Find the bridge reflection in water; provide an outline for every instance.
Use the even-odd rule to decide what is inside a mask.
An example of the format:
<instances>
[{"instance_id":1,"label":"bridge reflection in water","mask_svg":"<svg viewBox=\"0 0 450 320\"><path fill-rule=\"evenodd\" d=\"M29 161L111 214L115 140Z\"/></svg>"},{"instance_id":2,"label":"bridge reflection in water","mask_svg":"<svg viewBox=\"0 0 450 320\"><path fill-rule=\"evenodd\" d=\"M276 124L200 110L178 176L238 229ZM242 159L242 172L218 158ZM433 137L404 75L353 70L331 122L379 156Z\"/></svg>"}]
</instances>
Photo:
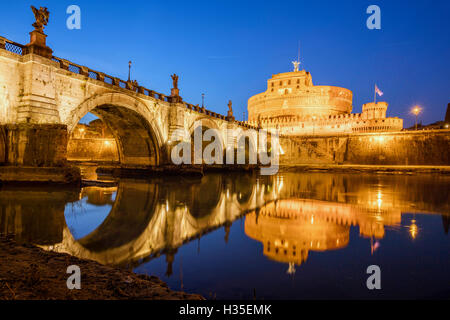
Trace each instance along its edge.
<instances>
[{"instance_id":1,"label":"bridge reflection in water","mask_svg":"<svg viewBox=\"0 0 450 320\"><path fill-rule=\"evenodd\" d=\"M166 255L167 274L171 274L174 257L181 246L219 228L226 228L224 241L228 241L230 229L234 221L245 216L245 234L263 245L263 255L272 260L285 263L289 273L295 272L295 267L305 263L311 251L319 252L342 249L348 245L351 226L357 226L361 237L383 239L386 227L401 228L402 213L421 214L442 214L444 232L448 233L450 205L450 177L426 175L422 176L360 175L317 173L300 174L286 174L270 177L259 177L247 174L209 175L200 180L191 180L183 178L165 178L149 180L120 180L117 187L111 188L87 187L81 190L23 189L2 189L0 193L0 232L14 234L19 241L35 243L45 249L72 254L78 257L97 261L103 264L135 267L161 255ZM95 206L111 206L110 212L105 219L85 236L78 239L71 233L78 234L65 222L68 215L81 215L85 203ZM411 237L415 237L421 226L411 226Z\"/></svg>"}]
</instances>

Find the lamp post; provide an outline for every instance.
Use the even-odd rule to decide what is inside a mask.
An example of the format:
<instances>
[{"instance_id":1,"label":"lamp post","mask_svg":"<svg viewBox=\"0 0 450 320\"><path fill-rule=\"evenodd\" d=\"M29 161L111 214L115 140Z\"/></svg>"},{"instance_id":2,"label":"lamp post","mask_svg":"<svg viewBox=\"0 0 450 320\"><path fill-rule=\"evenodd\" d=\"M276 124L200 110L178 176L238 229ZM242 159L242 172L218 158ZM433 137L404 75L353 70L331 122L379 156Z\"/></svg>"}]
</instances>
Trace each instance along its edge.
<instances>
[{"instance_id":1,"label":"lamp post","mask_svg":"<svg viewBox=\"0 0 450 320\"><path fill-rule=\"evenodd\" d=\"M422 109L418 106L416 106L412 109L412 113L416 116L415 125L415 129L417 132L418 128L418 115L420 114L421 110Z\"/></svg>"},{"instance_id":2,"label":"lamp post","mask_svg":"<svg viewBox=\"0 0 450 320\"><path fill-rule=\"evenodd\" d=\"M129 67L128 78L128 82L130 82L131 78L131 71L132 61L129 61L128 65Z\"/></svg>"}]
</instances>

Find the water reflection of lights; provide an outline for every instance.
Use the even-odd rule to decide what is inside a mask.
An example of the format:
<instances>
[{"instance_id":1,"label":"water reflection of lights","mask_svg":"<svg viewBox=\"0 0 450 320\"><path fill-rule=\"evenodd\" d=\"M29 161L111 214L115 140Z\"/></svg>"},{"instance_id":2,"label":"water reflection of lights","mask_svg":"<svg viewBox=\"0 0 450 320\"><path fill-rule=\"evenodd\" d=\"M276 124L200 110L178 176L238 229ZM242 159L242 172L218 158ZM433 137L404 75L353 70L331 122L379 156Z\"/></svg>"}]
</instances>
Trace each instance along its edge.
<instances>
[{"instance_id":1,"label":"water reflection of lights","mask_svg":"<svg viewBox=\"0 0 450 320\"><path fill-rule=\"evenodd\" d=\"M381 191L378 191L377 197L377 201L378 209L381 209L382 201L383 203L382 199L382 196Z\"/></svg>"},{"instance_id":2,"label":"water reflection of lights","mask_svg":"<svg viewBox=\"0 0 450 320\"><path fill-rule=\"evenodd\" d=\"M412 219L411 224L409 227L409 232L411 236L412 239L414 240L417 236L419 230L418 229L418 225L417 227L416 220L414 219Z\"/></svg>"},{"instance_id":3,"label":"water reflection of lights","mask_svg":"<svg viewBox=\"0 0 450 320\"><path fill-rule=\"evenodd\" d=\"M291 263L293 262L289 263L289 268L288 266L287 274L292 275L294 275L296 273L295 264L296 263Z\"/></svg>"}]
</instances>

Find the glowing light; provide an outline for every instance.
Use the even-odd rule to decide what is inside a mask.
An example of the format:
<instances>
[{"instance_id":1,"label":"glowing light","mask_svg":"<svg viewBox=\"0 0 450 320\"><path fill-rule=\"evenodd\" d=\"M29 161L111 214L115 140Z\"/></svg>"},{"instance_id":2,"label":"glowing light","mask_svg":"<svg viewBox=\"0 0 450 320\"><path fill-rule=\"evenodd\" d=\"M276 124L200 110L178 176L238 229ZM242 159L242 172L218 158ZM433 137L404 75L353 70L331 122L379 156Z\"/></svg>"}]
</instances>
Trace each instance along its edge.
<instances>
[{"instance_id":1,"label":"glowing light","mask_svg":"<svg viewBox=\"0 0 450 320\"><path fill-rule=\"evenodd\" d=\"M292 275L296 273L295 264L293 263L289 263L289 267L287 273L287 274Z\"/></svg>"},{"instance_id":2,"label":"glowing light","mask_svg":"<svg viewBox=\"0 0 450 320\"><path fill-rule=\"evenodd\" d=\"M414 240L417 236L418 232L418 228L416 224L416 220L414 218L411 222L411 224L409 228L409 232L411 236L412 239Z\"/></svg>"},{"instance_id":3,"label":"glowing light","mask_svg":"<svg viewBox=\"0 0 450 320\"><path fill-rule=\"evenodd\" d=\"M377 195L377 204L379 209L381 208L382 202L382 195L380 190Z\"/></svg>"},{"instance_id":4,"label":"glowing light","mask_svg":"<svg viewBox=\"0 0 450 320\"><path fill-rule=\"evenodd\" d=\"M379 137L375 137L375 140L381 143L385 141L385 137L383 136L377 136Z\"/></svg>"},{"instance_id":5,"label":"glowing light","mask_svg":"<svg viewBox=\"0 0 450 320\"><path fill-rule=\"evenodd\" d=\"M279 184L278 191L278 193L280 193L284 185L283 180L281 180Z\"/></svg>"},{"instance_id":6,"label":"glowing light","mask_svg":"<svg viewBox=\"0 0 450 320\"><path fill-rule=\"evenodd\" d=\"M417 116L419 114L420 114L422 110L419 106L415 106L412 110L412 113Z\"/></svg>"},{"instance_id":7,"label":"glowing light","mask_svg":"<svg viewBox=\"0 0 450 320\"><path fill-rule=\"evenodd\" d=\"M104 145L106 146L110 146L111 144L111 142L109 141L104 141Z\"/></svg>"}]
</instances>

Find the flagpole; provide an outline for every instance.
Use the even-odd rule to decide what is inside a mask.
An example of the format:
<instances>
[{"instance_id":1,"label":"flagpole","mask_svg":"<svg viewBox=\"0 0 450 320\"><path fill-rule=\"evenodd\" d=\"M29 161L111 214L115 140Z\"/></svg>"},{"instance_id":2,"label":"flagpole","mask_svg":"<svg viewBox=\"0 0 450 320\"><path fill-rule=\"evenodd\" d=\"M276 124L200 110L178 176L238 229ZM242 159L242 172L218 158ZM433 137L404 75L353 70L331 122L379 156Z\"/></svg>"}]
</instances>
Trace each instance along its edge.
<instances>
[{"instance_id":1,"label":"flagpole","mask_svg":"<svg viewBox=\"0 0 450 320\"><path fill-rule=\"evenodd\" d=\"M375 83L374 90L374 102L376 105L376 85Z\"/></svg>"}]
</instances>

